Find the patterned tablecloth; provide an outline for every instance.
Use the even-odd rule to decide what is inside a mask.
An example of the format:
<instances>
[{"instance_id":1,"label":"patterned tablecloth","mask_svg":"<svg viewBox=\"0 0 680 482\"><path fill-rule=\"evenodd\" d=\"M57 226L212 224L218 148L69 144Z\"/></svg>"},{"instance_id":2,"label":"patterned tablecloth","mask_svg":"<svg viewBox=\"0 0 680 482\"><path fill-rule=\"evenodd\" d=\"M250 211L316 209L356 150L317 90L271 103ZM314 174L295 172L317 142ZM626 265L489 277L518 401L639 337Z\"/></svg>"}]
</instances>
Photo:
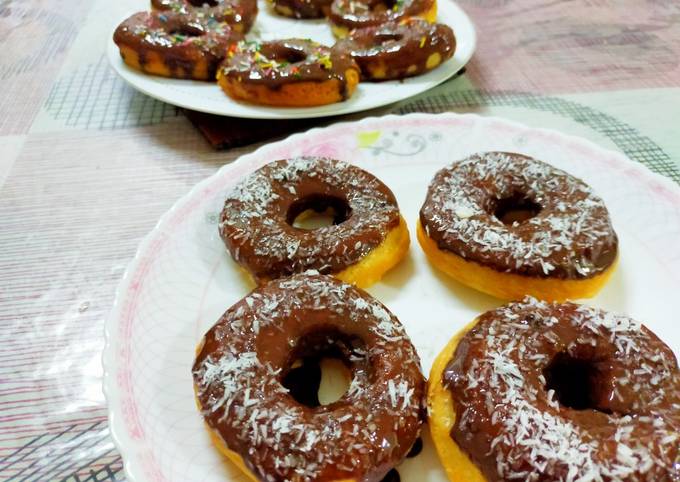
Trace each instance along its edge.
<instances>
[{"instance_id":1,"label":"patterned tablecloth","mask_svg":"<svg viewBox=\"0 0 680 482\"><path fill-rule=\"evenodd\" d=\"M257 146L216 153L177 109L135 92L114 75L105 58L105 45L116 22L133 8L143 9L143 0L0 0L0 480L33 481L123 481L122 463L108 435L105 404L101 390L103 322L111 306L115 287L142 236L150 231L161 214L198 181ZM479 48L464 74L415 99L351 118L387 113L457 111L496 115L589 138L603 146L615 149L680 183L680 7L677 0L460 0L478 26Z\"/></svg>"}]
</instances>

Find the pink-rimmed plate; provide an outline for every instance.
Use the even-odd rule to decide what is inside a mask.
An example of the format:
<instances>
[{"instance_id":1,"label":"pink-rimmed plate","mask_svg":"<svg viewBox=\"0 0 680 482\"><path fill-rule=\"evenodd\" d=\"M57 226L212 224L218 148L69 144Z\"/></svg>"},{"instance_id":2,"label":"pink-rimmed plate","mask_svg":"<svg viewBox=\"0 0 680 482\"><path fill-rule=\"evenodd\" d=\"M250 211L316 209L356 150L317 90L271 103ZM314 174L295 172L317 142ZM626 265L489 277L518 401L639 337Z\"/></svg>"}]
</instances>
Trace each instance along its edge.
<instances>
[{"instance_id":1,"label":"pink-rimmed plate","mask_svg":"<svg viewBox=\"0 0 680 482\"><path fill-rule=\"evenodd\" d=\"M680 328L673 303L680 288L680 187L618 153L601 148L588 141L547 130L530 128L502 119L450 114L433 115L415 114L368 119L312 130L266 146L220 169L216 174L198 184L166 213L141 245L118 288L116 302L106 325L107 342L103 357L105 393L108 401L111 433L125 461L126 473L131 481L234 481L247 479L221 457L212 446L195 405L190 371L196 343L221 314L251 289L226 252L217 232L217 220L226 191L243 176L271 160L301 155L332 156L358 165L380 177L395 193L412 232L429 181L440 167L475 152L497 150L521 152L548 162L587 181L606 202L621 240L621 261L611 281L589 304L632 315L645 323L672 347L676 354L680 353ZM425 374L448 338L481 312L503 303L441 276L427 261L415 242L407 258L369 291L389 307L404 324L420 354ZM403 482L447 480L426 434L423 453L398 467Z\"/></svg>"}]
</instances>

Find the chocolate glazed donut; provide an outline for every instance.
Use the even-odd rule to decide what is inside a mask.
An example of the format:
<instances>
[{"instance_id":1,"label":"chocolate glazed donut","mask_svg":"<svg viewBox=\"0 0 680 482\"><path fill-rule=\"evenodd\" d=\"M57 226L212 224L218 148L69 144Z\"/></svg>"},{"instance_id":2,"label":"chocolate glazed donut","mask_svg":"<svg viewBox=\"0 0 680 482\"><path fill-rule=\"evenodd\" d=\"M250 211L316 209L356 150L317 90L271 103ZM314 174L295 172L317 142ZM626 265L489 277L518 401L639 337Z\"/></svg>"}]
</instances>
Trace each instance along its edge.
<instances>
[{"instance_id":1,"label":"chocolate glazed donut","mask_svg":"<svg viewBox=\"0 0 680 482\"><path fill-rule=\"evenodd\" d=\"M323 105L348 99L354 91L359 80L359 68L348 55L331 49L308 39L285 39L276 41L260 42L242 42L230 50L218 74L218 81L223 90L232 98L260 104L288 106L302 106Z\"/></svg>"},{"instance_id":2,"label":"chocolate glazed donut","mask_svg":"<svg viewBox=\"0 0 680 482\"><path fill-rule=\"evenodd\" d=\"M437 9L436 0L333 0L329 15L332 31L337 38L344 38L351 30L356 29L377 26L389 22L398 22L408 18L419 17L429 22L435 22Z\"/></svg>"},{"instance_id":3,"label":"chocolate glazed donut","mask_svg":"<svg viewBox=\"0 0 680 482\"><path fill-rule=\"evenodd\" d=\"M205 18L190 14L171 12L141 12L133 15L121 23L114 33L114 42L118 45L123 61L132 67L151 74L184 79L207 80L214 80L217 67L225 56L228 47L242 38L241 34L234 32L228 24L216 21L213 17Z\"/></svg>"},{"instance_id":4,"label":"chocolate glazed donut","mask_svg":"<svg viewBox=\"0 0 680 482\"><path fill-rule=\"evenodd\" d=\"M425 252L435 265L456 279L472 287L504 299L517 299L527 295L553 300L575 299L592 296L597 293L612 273L618 253L618 240L605 204L583 181L544 162L516 153L489 152L476 154L448 166L437 172L429 187L425 201L420 211L418 238Z\"/></svg>"},{"instance_id":5,"label":"chocolate glazed donut","mask_svg":"<svg viewBox=\"0 0 680 482\"><path fill-rule=\"evenodd\" d=\"M422 422L425 381L420 371L418 357L401 324L384 306L361 290L322 275L300 274L264 285L231 307L202 340L193 368L193 376L199 407L218 447L248 473L261 480L320 481L377 481L405 457L417 439ZM296 359L315 355L328 355L341 359L352 372L352 380L348 390L340 399L330 404L311 407L297 402L283 384Z\"/></svg>"},{"instance_id":6,"label":"chocolate glazed donut","mask_svg":"<svg viewBox=\"0 0 680 482\"><path fill-rule=\"evenodd\" d=\"M417 17L398 22L390 22L375 26L354 30L345 38L337 42L334 48L349 54L359 66L364 80L375 81L398 79L418 75L435 68L454 54L456 43L453 31L447 25L430 23Z\"/></svg>"},{"instance_id":7,"label":"chocolate glazed donut","mask_svg":"<svg viewBox=\"0 0 680 482\"><path fill-rule=\"evenodd\" d=\"M257 282L314 269L366 287L368 283L362 278L353 280L342 276L373 255L369 277L382 265L391 267L399 261L408 247L408 232L400 215L396 200L389 188L368 172L344 162L325 158L302 157L294 159L275 161L259 169L241 181L228 195L221 215L220 234L233 258L252 274ZM308 210L323 212L332 207L335 217L333 225L313 230L298 229L292 225L298 215Z\"/></svg>"},{"instance_id":8,"label":"chocolate glazed donut","mask_svg":"<svg viewBox=\"0 0 680 482\"><path fill-rule=\"evenodd\" d=\"M640 323L627 317L572 303L554 304L528 299L483 314L457 344L453 342L443 351L433 367L429 397L435 442L451 477L467 462L455 459L456 449L451 440L468 456L488 482L523 480L534 482L581 480L608 482L671 482L680 479L680 371L672 350ZM480 477L470 476L464 480L477 481Z\"/></svg>"},{"instance_id":9,"label":"chocolate glazed donut","mask_svg":"<svg viewBox=\"0 0 680 482\"><path fill-rule=\"evenodd\" d=\"M234 30L245 34L250 30L256 18L258 11L257 0L151 0L152 8L159 11L170 11L182 14L190 14L203 18L210 17L220 22L228 23Z\"/></svg>"}]
</instances>

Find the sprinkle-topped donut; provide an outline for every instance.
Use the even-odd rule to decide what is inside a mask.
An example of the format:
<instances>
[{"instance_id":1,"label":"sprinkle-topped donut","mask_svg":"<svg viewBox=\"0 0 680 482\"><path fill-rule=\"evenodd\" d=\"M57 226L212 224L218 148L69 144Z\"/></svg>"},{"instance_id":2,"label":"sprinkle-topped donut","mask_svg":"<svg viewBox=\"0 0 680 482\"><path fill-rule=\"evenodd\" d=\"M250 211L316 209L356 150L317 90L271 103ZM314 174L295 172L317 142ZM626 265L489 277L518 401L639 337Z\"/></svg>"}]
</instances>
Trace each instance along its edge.
<instances>
[{"instance_id":1,"label":"sprinkle-topped donut","mask_svg":"<svg viewBox=\"0 0 680 482\"><path fill-rule=\"evenodd\" d=\"M337 276L344 281L366 286L376 281L405 255L409 244L408 231L402 218L395 197L389 188L368 172L344 162L326 158L301 157L273 162L262 167L239 182L227 196L221 216L220 234L233 258L252 274L258 282L312 269ZM293 225L297 216L307 211L323 212L332 208L335 217L333 225L310 230L298 228Z\"/></svg>"},{"instance_id":2,"label":"sprinkle-topped donut","mask_svg":"<svg viewBox=\"0 0 680 482\"><path fill-rule=\"evenodd\" d=\"M333 0L329 15L329 19L334 35L339 38L344 38L351 30L377 26L389 22L396 22L413 17L419 17L429 22L435 22L437 14L436 0Z\"/></svg>"},{"instance_id":3,"label":"sprinkle-topped donut","mask_svg":"<svg viewBox=\"0 0 680 482\"><path fill-rule=\"evenodd\" d=\"M571 303L554 304L528 299L482 314L467 333L452 341L434 363L428 398L434 440L451 478L467 471L466 481L546 481L650 482L679 480L680 474L680 372L674 353L647 328L631 318Z\"/></svg>"},{"instance_id":4,"label":"sprinkle-topped donut","mask_svg":"<svg viewBox=\"0 0 680 482\"><path fill-rule=\"evenodd\" d=\"M419 241L435 264L455 278L480 290L503 298L516 299L528 294L547 299L575 298L594 295L608 278L617 257L618 240L604 202L582 181L545 163L520 154L491 152L471 156L438 171L429 187L426 199L420 211Z\"/></svg>"},{"instance_id":5,"label":"sprinkle-topped donut","mask_svg":"<svg viewBox=\"0 0 680 482\"><path fill-rule=\"evenodd\" d=\"M400 22L389 22L376 26L354 30L345 38L336 43L335 48L348 53L360 67L363 79L374 81L398 79L418 75L435 68L454 54L456 43L453 31L447 25L430 23L417 17Z\"/></svg>"},{"instance_id":6,"label":"sprinkle-topped donut","mask_svg":"<svg viewBox=\"0 0 680 482\"><path fill-rule=\"evenodd\" d=\"M359 80L359 68L349 55L332 50L327 47L308 39L288 39L265 42L241 42L230 50L218 76L218 81L225 92L233 98L259 104L287 106L306 106L323 105L345 100L351 97Z\"/></svg>"},{"instance_id":7,"label":"sprinkle-topped donut","mask_svg":"<svg viewBox=\"0 0 680 482\"><path fill-rule=\"evenodd\" d=\"M379 480L395 465L405 458L419 434L423 416L424 379L420 371L418 355L399 321L380 303L361 290L323 275L303 274L266 284L232 306L204 337L193 367L193 376L199 406L219 448L255 479L277 481ZM329 353L340 358L352 372L352 380L346 393L338 400L327 405L310 407L296 401L283 384L293 363L301 357Z\"/></svg>"},{"instance_id":8,"label":"sprinkle-topped donut","mask_svg":"<svg viewBox=\"0 0 680 482\"><path fill-rule=\"evenodd\" d=\"M328 15L330 8L331 0L271 0L274 11L283 16L300 19L311 18L322 18Z\"/></svg>"},{"instance_id":9,"label":"sprinkle-topped donut","mask_svg":"<svg viewBox=\"0 0 680 482\"><path fill-rule=\"evenodd\" d=\"M250 30L256 18L258 11L257 0L212 0L208 1L202 0L151 0L152 8L159 11L170 11L182 14L190 14L202 18L214 18L216 21L228 23L236 32L246 33Z\"/></svg>"},{"instance_id":10,"label":"sprinkle-topped donut","mask_svg":"<svg viewBox=\"0 0 680 482\"><path fill-rule=\"evenodd\" d=\"M127 65L150 74L186 79L205 80L214 80L217 67L225 56L229 46L241 39L241 34L234 32L227 23L220 22L211 17L201 17L191 14L171 12L141 12L133 15L120 24L114 34L114 42L118 45L122 57Z\"/></svg>"}]
</instances>

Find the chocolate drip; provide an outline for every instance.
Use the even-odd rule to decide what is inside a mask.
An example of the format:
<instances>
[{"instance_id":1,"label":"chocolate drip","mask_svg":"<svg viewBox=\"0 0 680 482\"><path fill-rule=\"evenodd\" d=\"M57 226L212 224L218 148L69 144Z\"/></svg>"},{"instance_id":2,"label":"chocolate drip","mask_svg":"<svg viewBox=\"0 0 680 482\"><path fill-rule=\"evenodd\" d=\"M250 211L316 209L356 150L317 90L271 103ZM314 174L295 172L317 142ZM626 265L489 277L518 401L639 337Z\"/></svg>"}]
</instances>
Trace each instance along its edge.
<instances>
[{"instance_id":1,"label":"chocolate drip","mask_svg":"<svg viewBox=\"0 0 680 482\"><path fill-rule=\"evenodd\" d=\"M381 482L400 482L400 476L399 472L395 469L391 469L385 476L382 480Z\"/></svg>"},{"instance_id":2,"label":"chocolate drip","mask_svg":"<svg viewBox=\"0 0 680 482\"><path fill-rule=\"evenodd\" d=\"M415 442L411 449L407 455L407 458L413 458L417 456L421 453L423 446L423 442L421 437L418 437Z\"/></svg>"},{"instance_id":3,"label":"chocolate drip","mask_svg":"<svg viewBox=\"0 0 680 482\"><path fill-rule=\"evenodd\" d=\"M282 385L289 390L290 395L301 404L313 408L321 405L319 400L318 393L322 376L320 365L321 357L317 356L303 358L299 367L291 369L284 377L282 381Z\"/></svg>"}]
</instances>

